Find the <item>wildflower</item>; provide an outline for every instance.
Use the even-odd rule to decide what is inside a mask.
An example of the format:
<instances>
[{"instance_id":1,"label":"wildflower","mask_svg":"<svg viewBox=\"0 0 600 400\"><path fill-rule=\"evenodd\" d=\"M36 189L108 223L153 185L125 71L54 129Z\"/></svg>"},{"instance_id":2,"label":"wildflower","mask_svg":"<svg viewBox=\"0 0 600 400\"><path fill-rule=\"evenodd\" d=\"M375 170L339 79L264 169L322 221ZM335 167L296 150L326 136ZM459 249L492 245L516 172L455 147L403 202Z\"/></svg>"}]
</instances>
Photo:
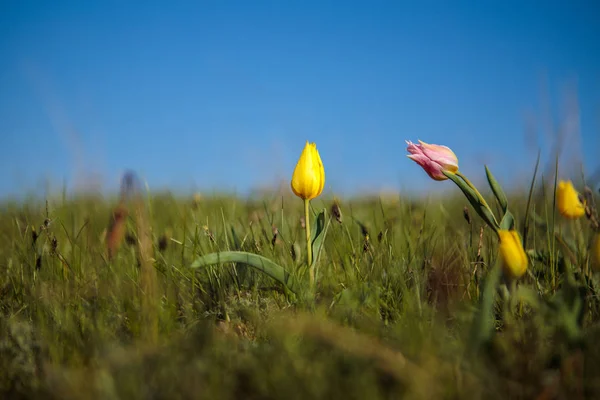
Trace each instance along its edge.
<instances>
[{"instance_id":1,"label":"wildflower","mask_svg":"<svg viewBox=\"0 0 600 400\"><path fill-rule=\"evenodd\" d=\"M520 236L515 230L499 230L498 233L500 241L499 247L501 260L504 273L508 278L513 279L521 277L526 271L528 264L528 258L523 248Z\"/></svg>"},{"instance_id":2,"label":"wildflower","mask_svg":"<svg viewBox=\"0 0 600 400\"><path fill-rule=\"evenodd\" d=\"M563 181L561 180L558 185L556 196L558 209L561 215L570 219L576 219L585 215L585 206L580 195L574 188L571 181Z\"/></svg>"},{"instance_id":3,"label":"wildflower","mask_svg":"<svg viewBox=\"0 0 600 400\"><path fill-rule=\"evenodd\" d=\"M320 195L324 187L325 177L324 168L315 143L311 143L307 142L295 168L291 182L291 187L294 193L299 197L305 200L310 200L315 198Z\"/></svg>"},{"instance_id":4,"label":"wildflower","mask_svg":"<svg viewBox=\"0 0 600 400\"><path fill-rule=\"evenodd\" d=\"M311 237L309 204L311 200L320 195L324 188L325 174L323 165L315 143L310 143L307 141L298 161L292 176L291 185L292 191L304 201L304 227L306 236L307 254L307 263L309 267L309 275L311 287L314 287L315 277L315 266L313 263L313 259Z\"/></svg>"},{"instance_id":5,"label":"wildflower","mask_svg":"<svg viewBox=\"0 0 600 400\"><path fill-rule=\"evenodd\" d=\"M452 150L445 146L440 145L428 144L419 140L419 145L415 144L410 141L406 141L408 146L407 151L411 154L407 156L420 165L431 178L435 180L440 181L448 179L443 172L456 173L458 170L458 159Z\"/></svg>"},{"instance_id":6,"label":"wildflower","mask_svg":"<svg viewBox=\"0 0 600 400\"><path fill-rule=\"evenodd\" d=\"M590 261L592 269L596 271L600 272L600 231L595 233L593 238L592 241L592 245L590 250L591 252L590 257Z\"/></svg>"}]
</instances>

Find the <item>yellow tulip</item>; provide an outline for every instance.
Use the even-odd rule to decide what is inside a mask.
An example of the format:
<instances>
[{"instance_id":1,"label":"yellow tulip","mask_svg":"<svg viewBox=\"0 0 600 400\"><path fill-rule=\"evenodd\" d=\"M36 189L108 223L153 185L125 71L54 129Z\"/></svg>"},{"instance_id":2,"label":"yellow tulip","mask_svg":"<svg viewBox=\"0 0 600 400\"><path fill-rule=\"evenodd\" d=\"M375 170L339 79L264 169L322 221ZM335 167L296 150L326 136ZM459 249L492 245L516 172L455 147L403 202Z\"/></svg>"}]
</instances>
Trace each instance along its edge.
<instances>
[{"instance_id":1,"label":"yellow tulip","mask_svg":"<svg viewBox=\"0 0 600 400\"><path fill-rule=\"evenodd\" d=\"M594 235L592 242L590 258L591 266L593 270L600 272L600 232L596 232Z\"/></svg>"},{"instance_id":2,"label":"yellow tulip","mask_svg":"<svg viewBox=\"0 0 600 400\"><path fill-rule=\"evenodd\" d=\"M570 219L576 219L585 215L585 206L582 202L579 194L574 188L571 181L563 181L561 180L558 185L556 196L558 209L561 215Z\"/></svg>"},{"instance_id":3,"label":"yellow tulip","mask_svg":"<svg viewBox=\"0 0 600 400\"><path fill-rule=\"evenodd\" d=\"M310 200L315 198L320 195L324 187L325 179L325 175L324 168L315 143L310 143L307 141L295 168L291 182L291 187L294 193L299 197L305 200Z\"/></svg>"},{"instance_id":4,"label":"yellow tulip","mask_svg":"<svg viewBox=\"0 0 600 400\"><path fill-rule=\"evenodd\" d=\"M504 273L508 278L513 279L521 277L526 272L528 264L528 258L523 248L520 236L515 230L499 230L498 233L500 241L499 247L501 260Z\"/></svg>"}]
</instances>

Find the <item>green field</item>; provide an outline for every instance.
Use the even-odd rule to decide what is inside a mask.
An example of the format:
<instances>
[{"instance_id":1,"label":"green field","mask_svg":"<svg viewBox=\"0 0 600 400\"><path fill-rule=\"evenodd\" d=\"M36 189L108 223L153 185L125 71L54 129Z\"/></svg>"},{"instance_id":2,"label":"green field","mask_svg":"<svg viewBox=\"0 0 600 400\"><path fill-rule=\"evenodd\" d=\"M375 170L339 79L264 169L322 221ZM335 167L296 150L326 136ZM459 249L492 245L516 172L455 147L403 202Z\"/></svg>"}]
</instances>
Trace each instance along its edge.
<instances>
[{"instance_id":1,"label":"green field","mask_svg":"<svg viewBox=\"0 0 600 400\"><path fill-rule=\"evenodd\" d=\"M111 217L120 199L97 196L58 197L1 203L0 226L0 398L91 399L326 399L557 398L600 398L600 307L598 274L591 271L589 245L593 233L589 218L566 220L555 210L554 182L539 178L529 200L528 189L507 195L518 232L524 233L530 261L527 273L515 282L494 281L494 271L499 271L498 240L451 181L440 183L456 190L454 198L434 199L393 196L338 199L339 216L332 199L324 195L310 202L312 218L323 211L314 290L309 284L301 201L289 191L246 198L210 195L195 198L143 191L120 206L127 211L116 227ZM223 251L243 251L262 255L289 272L287 285L244 263L201 264L199 257ZM501 210L491 191L482 190L491 208L501 216Z\"/></svg>"}]
</instances>

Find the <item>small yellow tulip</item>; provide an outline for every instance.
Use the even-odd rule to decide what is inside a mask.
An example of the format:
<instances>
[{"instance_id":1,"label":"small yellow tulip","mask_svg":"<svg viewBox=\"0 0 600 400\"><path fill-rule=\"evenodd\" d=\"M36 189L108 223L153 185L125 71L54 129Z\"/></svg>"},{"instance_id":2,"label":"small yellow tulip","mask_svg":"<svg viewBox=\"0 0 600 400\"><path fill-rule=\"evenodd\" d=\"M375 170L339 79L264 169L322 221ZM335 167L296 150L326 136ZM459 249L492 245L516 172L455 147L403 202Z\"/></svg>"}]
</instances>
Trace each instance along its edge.
<instances>
[{"instance_id":1,"label":"small yellow tulip","mask_svg":"<svg viewBox=\"0 0 600 400\"><path fill-rule=\"evenodd\" d=\"M508 278L513 279L521 277L526 272L528 264L528 258L523 248L520 236L515 230L499 230L498 233L500 241L499 247L501 260L504 273Z\"/></svg>"},{"instance_id":2,"label":"small yellow tulip","mask_svg":"<svg viewBox=\"0 0 600 400\"><path fill-rule=\"evenodd\" d=\"M600 272L600 232L596 232L593 237L592 244L590 251L590 261L592 269L596 271Z\"/></svg>"},{"instance_id":3,"label":"small yellow tulip","mask_svg":"<svg viewBox=\"0 0 600 400\"><path fill-rule=\"evenodd\" d=\"M579 194L574 188L571 181L563 181L561 180L558 185L556 196L558 209L561 215L570 219L576 219L585 215L585 206L582 202Z\"/></svg>"},{"instance_id":4,"label":"small yellow tulip","mask_svg":"<svg viewBox=\"0 0 600 400\"><path fill-rule=\"evenodd\" d=\"M323 190L325 181L325 174L323 165L315 143L310 143L307 141L295 168L291 182L291 187L294 193L299 197L305 200L310 200L315 198L320 195Z\"/></svg>"}]
</instances>

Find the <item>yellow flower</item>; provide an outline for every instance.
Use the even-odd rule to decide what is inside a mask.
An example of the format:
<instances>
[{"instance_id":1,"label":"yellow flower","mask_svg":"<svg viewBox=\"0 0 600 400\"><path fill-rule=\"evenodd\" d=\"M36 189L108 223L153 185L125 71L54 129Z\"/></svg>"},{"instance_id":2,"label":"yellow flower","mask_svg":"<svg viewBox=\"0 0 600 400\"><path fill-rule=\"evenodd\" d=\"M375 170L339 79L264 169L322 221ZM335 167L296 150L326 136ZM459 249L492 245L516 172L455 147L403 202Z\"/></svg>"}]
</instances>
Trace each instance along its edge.
<instances>
[{"instance_id":1,"label":"yellow flower","mask_svg":"<svg viewBox=\"0 0 600 400\"><path fill-rule=\"evenodd\" d=\"M307 141L305 146L295 168L291 182L291 187L294 193L299 197L305 200L310 200L315 198L320 195L324 187L325 179L325 175L324 168L315 143L310 143Z\"/></svg>"},{"instance_id":2,"label":"yellow flower","mask_svg":"<svg viewBox=\"0 0 600 400\"><path fill-rule=\"evenodd\" d=\"M600 232L596 232L593 237L591 249L590 260L591 266L593 270L600 272Z\"/></svg>"},{"instance_id":3,"label":"yellow flower","mask_svg":"<svg viewBox=\"0 0 600 400\"><path fill-rule=\"evenodd\" d=\"M558 185L556 197L557 199L557 206L560 214L569 219L576 219L585 215L585 206L580 199L580 195L574 188L571 181L563 181L561 180Z\"/></svg>"},{"instance_id":4,"label":"yellow flower","mask_svg":"<svg viewBox=\"0 0 600 400\"><path fill-rule=\"evenodd\" d=\"M523 248L520 236L515 230L499 230L498 232L500 240L499 249L502 262L502 267L505 275L511 279L519 278L525 273L528 265L528 258Z\"/></svg>"}]
</instances>

